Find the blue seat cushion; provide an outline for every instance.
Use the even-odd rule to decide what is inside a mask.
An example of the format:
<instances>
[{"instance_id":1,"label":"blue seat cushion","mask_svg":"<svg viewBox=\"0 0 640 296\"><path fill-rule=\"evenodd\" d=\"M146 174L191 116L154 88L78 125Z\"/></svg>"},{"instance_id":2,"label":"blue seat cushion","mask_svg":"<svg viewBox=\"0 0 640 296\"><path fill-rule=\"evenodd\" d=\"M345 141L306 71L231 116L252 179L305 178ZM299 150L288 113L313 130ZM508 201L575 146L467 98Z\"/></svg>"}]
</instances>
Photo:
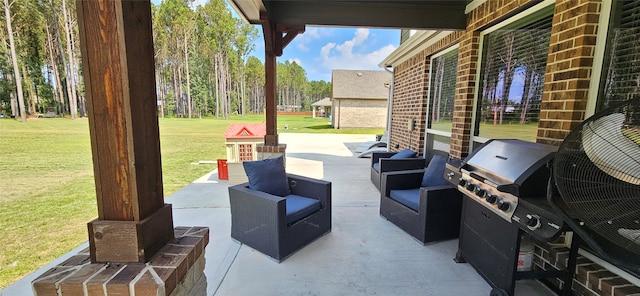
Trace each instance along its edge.
<instances>
[{"instance_id":1,"label":"blue seat cushion","mask_svg":"<svg viewBox=\"0 0 640 296\"><path fill-rule=\"evenodd\" d=\"M373 165L373 169L378 172L380 171L379 166L380 168L380 164L378 163L374 163Z\"/></svg>"},{"instance_id":2,"label":"blue seat cushion","mask_svg":"<svg viewBox=\"0 0 640 296\"><path fill-rule=\"evenodd\" d=\"M417 154L416 152L409 149L405 149L401 151L400 151L389 158L394 159L413 158Z\"/></svg>"},{"instance_id":3,"label":"blue seat cushion","mask_svg":"<svg viewBox=\"0 0 640 296\"><path fill-rule=\"evenodd\" d=\"M309 198L291 194L286 196L285 195L286 205L286 213L287 223L290 225L308 216L321 209L322 206L320 201L316 199Z\"/></svg>"},{"instance_id":4,"label":"blue seat cushion","mask_svg":"<svg viewBox=\"0 0 640 296\"><path fill-rule=\"evenodd\" d=\"M250 189L267 193L283 197L288 195L291 193L289 188L288 179L286 175L283 156L279 157L255 161L247 161L243 162L243 166L247 175Z\"/></svg>"},{"instance_id":5,"label":"blue seat cushion","mask_svg":"<svg viewBox=\"0 0 640 296\"><path fill-rule=\"evenodd\" d=\"M427 167L424 172L423 178L421 183L421 187L429 187L433 186L446 185L450 183L444 178L444 174L447 158L441 155L434 155L430 161Z\"/></svg>"},{"instance_id":6,"label":"blue seat cushion","mask_svg":"<svg viewBox=\"0 0 640 296\"><path fill-rule=\"evenodd\" d=\"M419 207L420 193L420 188L413 188L415 189L395 190L390 190L390 198L416 211L417 212Z\"/></svg>"}]
</instances>

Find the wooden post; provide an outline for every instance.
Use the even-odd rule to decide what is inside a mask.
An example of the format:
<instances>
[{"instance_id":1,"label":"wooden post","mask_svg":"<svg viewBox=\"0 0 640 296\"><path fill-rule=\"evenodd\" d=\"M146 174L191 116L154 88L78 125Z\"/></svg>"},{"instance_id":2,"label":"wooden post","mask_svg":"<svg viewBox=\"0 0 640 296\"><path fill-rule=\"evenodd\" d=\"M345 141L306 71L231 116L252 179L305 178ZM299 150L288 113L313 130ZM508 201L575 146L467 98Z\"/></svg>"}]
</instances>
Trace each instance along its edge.
<instances>
[{"instance_id":1,"label":"wooden post","mask_svg":"<svg viewBox=\"0 0 640 296\"><path fill-rule=\"evenodd\" d=\"M89 120L99 218L88 224L91 258L92 262L145 262L173 237L173 226L171 206L164 203L162 180L159 133L156 103L154 53L152 34L150 1L128 0L77 0L77 8Z\"/></svg>"},{"instance_id":2,"label":"wooden post","mask_svg":"<svg viewBox=\"0 0 640 296\"><path fill-rule=\"evenodd\" d=\"M305 32L305 25L280 26L270 21L266 12L261 12L260 17L262 23L263 33L265 41L265 99L266 109L265 113L266 121L266 125L265 146L278 146L277 123L276 84L277 86L277 56L281 56L285 47L299 34Z\"/></svg>"},{"instance_id":3,"label":"wooden post","mask_svg":"<svg viewBox=\"0 0 640 296\"><path fill-rule=\"evenodd\" d=\"M271 22L265 12L260 15L265 42L265 101L266 109L265 113L266 121L266 126L265 145L272 146L278 146L277 123L276 85L277 83L277 58L275 49L276 47L276 32L275 24Z\"/></svg>"},{"instance_id":4,"label":"wooden post","mask_svg":"<svg viewBox=\"0 0 640 296\"><path fill-rule=\"evenodd\" d=\"M265 57L265 89L266 119L266 126L265 145L272 146L278 145L277 124L276 86L276 78L277 74L276 70L277 66L276 59L276 55L273 53L266 52Z\"/></svg>"}]
</instances>

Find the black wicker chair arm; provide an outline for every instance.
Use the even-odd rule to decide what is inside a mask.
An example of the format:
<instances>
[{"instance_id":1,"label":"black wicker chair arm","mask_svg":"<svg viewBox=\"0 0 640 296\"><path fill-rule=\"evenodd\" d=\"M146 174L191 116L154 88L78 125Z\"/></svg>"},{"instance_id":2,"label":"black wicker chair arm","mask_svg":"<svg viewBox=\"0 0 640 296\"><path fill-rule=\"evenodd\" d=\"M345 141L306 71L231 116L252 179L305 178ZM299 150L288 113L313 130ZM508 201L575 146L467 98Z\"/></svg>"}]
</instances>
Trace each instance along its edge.
<instances>
[{"instance_id":1,"label":"black wicker chair arm","mask_svg":"<svg viewBox=\"0 0 640 296\"><path fill-rule=\"evenodd\" d=\"M411 170L418 169L424 169L426 164L425 158L405 158L401 159L379 158L380 165L379 170L381 173L393 171Z\"/></svg>"},{"instance_id":2,"label":"black wicker chair arm","mask_svg":"<svg viewBox=\"0 0 640 296\"><path fill-rule=\"evenodd\" d=\"M381 193L388 197L391 190L397 190L406 189L419 188L424 174L424 169L416 169L418 170L398 171L383 173L382 176Z\"/></svg>"},{"instance_id":3,"label":"black wicker chair arm","mask_svg":"<svg viewBox=\"0 0 640 296\"><path fill-rule=\"evenodd\" d=\"M331 182L323 180L313 179L306 177L298 175L291 174L287 174L290 189L292 194L301 196L320 200L323 206L330 206L331 200Z\"/></svg>"},{"instance_id":4,"label":"black wicker chair arm","mask_svg":"<svg viewBox=\"0 0 640 296\"><path fill-rule=\"evenodd\" d=\"M425 187L420 187L420 204L426 203L427 198L448 198L452 196L456 196L458 192L457 188L451 185L437 185L439 186Z\"/></svg>"},{"instance_id":5,"label":"black wicker chair arm","mask_svg":"<svg viewBox=\"0 0 640 296\"><path fill-rule=\"evenodd\" d=\"M373 152L371 156L371 163L370 165L372 168L373 164L380 162L379 161L379 159L384 158L389 158L394 155L398 153L396 152Z\"/></svg>"}]
</instances>

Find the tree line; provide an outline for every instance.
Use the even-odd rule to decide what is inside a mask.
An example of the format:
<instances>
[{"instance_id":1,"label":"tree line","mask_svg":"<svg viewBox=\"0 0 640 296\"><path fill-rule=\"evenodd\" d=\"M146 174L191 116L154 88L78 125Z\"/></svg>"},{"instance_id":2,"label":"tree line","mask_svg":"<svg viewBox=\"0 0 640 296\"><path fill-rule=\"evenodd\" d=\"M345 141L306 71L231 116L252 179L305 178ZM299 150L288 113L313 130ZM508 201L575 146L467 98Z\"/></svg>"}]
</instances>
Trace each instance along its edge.
<instances>
[{"instance_id":1,"label":"tree line","mask_svg":"<svg viewBox=\"0 0 640 296\"><path fill-rule=\"evenodd\" d=\"M548 16L521 28L498 30L486 36L482 80L482 120L493 124L538 122L544 82L544 78L552 21L552 17ZM522 88L514 90L514 79L519 79L522 83Z\"/></svg>"},{"instance_id":2,"label":"tree line","mask_svg":"<svg viewBox=\"0 0 640 296\"><path fill-rule=\"evenodd\" d=\"M194 6L192 0L164 0L157 5L151 2L152 14L158 109L158 116L193 117L212 116L226 118L233 114L260 113L264 111L264 64L253 54L254 42L259 36L258 29L235 18L224 0L211 0L203 5ZM4 13L4 22L0 22L2 42L0 46L0 114L17 117L26 122L26 116L36 116L40 114L53 114L57 116L67 116L73 119L86 116L86 106L75 1L63 0L0 0ZM331 89L330 83L323 81L307 81L305 70L295 62L278 62L277 104L283 109L294 111L310 111L312 103L330 95Z\"/></svg>"}]
</instances>

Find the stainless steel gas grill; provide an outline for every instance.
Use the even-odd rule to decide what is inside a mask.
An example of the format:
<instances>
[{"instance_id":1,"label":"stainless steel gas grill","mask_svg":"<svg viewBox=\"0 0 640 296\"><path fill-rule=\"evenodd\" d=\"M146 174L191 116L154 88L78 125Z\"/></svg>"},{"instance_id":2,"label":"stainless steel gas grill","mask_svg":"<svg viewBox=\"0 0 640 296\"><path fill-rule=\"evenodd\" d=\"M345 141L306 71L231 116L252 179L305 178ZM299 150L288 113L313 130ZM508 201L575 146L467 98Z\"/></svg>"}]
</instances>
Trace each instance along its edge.
<instances>
[{"instance_id":1,"label":"stainless steel gas grill","mask_svg":"<svg viewBox=\"0 0 640 296\"><path fill-rule=\"evenodd\" d=\"M518 223L520 228L543 240L549 240L558 235L563 224L562 219L554 215L546 201L547 185L550 175L547 164L553 157L558 147L517 140L490 140L483 145L466 158L463 165L460 169L462 175L457 188L466 195L509 223Z\"/></svg>"},{"instance_id":2,"label":"stainless steel gas grill","mask_svg":"<svg viewBox=\"0 0 640 296\"><path fill-rule=\"evenodd\" d=\"M547 186L550 176L548 162L553 159L557 147L516 140L493 139L485 143L463 160L459 167L459 172L453 172L449 166L447 176L451 177L450 182L457 182L458 188L466 197L463 202L462 216L458 254L455 261L470 263L494 288L491 295L514 295L515 279L564 276L565 273L516 272L521 238L525 232L540 240L550 240L558 236L563 230L563 220L555 215L547 202Z\"/></svg>"}]
</instances>

